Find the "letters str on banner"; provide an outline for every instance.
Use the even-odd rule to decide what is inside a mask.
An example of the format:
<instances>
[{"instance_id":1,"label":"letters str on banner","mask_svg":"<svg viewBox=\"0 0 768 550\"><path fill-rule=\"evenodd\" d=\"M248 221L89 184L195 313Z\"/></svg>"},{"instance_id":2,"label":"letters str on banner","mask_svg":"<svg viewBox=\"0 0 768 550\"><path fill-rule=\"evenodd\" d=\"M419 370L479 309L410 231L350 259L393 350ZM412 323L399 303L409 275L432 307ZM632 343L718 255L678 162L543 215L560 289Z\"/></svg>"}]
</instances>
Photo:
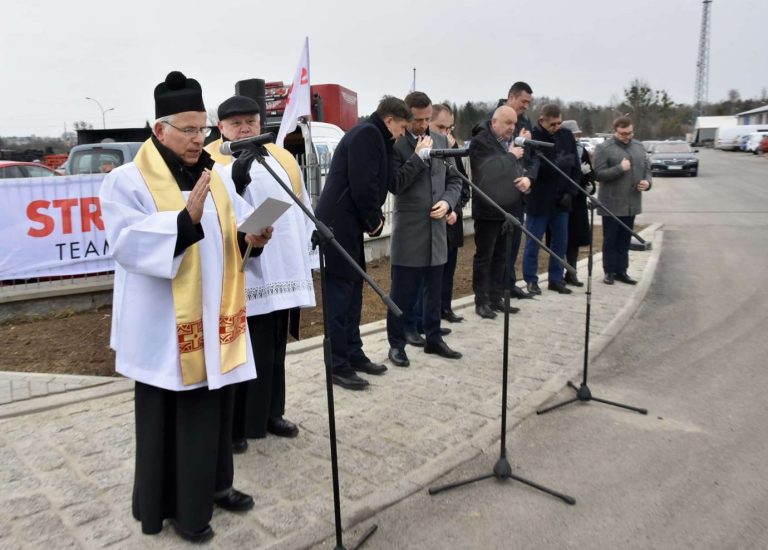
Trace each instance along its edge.
<instances>
[{"instance_id":1,"label":"letters str on banner","mask_svg":"<svg viewBox=\"0 0 768 550\"><path fill-rule=\"evenodd\" d=\"M105 235L98 193L104 174L0 180L0 280L70 275L109 271L113 269L113 263Z\"/></svg>"}]
</instances>

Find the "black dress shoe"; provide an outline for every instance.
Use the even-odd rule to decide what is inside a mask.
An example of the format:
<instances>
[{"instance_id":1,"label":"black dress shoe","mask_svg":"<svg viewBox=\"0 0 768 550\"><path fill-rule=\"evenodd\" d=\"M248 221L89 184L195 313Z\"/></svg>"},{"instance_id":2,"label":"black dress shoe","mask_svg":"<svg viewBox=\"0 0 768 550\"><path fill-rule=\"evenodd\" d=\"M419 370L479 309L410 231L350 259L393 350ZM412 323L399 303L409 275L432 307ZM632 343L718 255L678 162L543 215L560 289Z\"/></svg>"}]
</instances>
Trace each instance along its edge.
<instances>
[{"instance_id":1,"label":"black dress shoe","mask_svg":"<svg viewBox=\"0 0 768 550\"><path fill-rule=\"evenodd\" d=\"M614 283L615 277L614 273L605 273L604 277L603 282L608 285L613 285Z\"/></svg>"},{"instance_id":2,"label":"black dress shoe","mask_svg":"<svg viewBox=\"0 0 768 550\"><path fill-rule=\"evenodd\" d=\"M490 309L496 312L505 312L505 304L502 302L495 302L490 304ZM509 313L512 314L519 313L520 309L516 307L509 305Z\"/></svg>"},{"instance_id":3,"label":"black dress shoe","mask_svg":"<svg viewBox=\"0 0 768 550\"><path fill-rule=\"evenodd\" d=\"M444 342L440 342L436 344L431 344L427 343L424 348L424 352L428 354L436 354L442 357L450 359L458 359L462 357L462 355L460 352L453 350Z\"/></svg>"},{"instance_id":4,"label":"black dress shoe","mask_svg":"<svg viewBox=\"0 0 768 550\"><path fill-rule=\"evenodd\" d=\"M384 374L387 370L386 366L381 364L377 364L370 361L364 362L366 363L352 364L351 366L355 371L373 375L380 375Z\"/></svg>"},{"instance_id":5,"label":"black dress shoe","mask_svg":"<svg viewBox=\"0 0 768 550\"><path fill-rule=\"evenodd\" d=\"M636 285L638 281L632 278L625 272L620 272L622 273L616 273L614 276L615 280L631 285Z\"/></svg>"},{"instance_id":6,"label":"black dress shoe","mask_svg":"<svg viewBox=\"0 0 768 550\"><path fill-rule=\"evenodd\" d=\"M558 292L560 294L571 294L573 291L567 287L563 281L549 281L548 284L548 289L554 291Z\"/></svg>"},{"instance_id":7,"label":"black dress shoe","mask_svg":"<svg viewBox=\"0 0 768 550\"><path fill-rule=\"evenodd\" d=\"M533 299L533 296L529 294L524 290L514 285L510 290L510 296L519 299Z\"/></svg>"},{"instance_id":8,"label":"black dress shoe","mask_svg":"<svg viewBox=\"0 0 768 550\"><path fill-rule=\"evenodd\" d=\"M267 419L267 432L268 432L279 437L293 438L299 435L299 429L295 424L281 417Z\"/></svg>"},{"instance_id":9,"label":"black dress shoe","mask_svg":"<svg viewBox=\"0 0 768 550\"><path fill-rule=\"evenodd\" d=\"M452 329L444 327L441 327L440 330L440 335L444 336L447 335L451 334L452 330Z\"/></svg>"},{"instance_id":10,"label":"black dress shoe","mask_svg":"<svg viewBox=\"0 0 768 550\"><path fill-rule=\"evenodd\" d=\"M577 276L573 275L570 272L565 274L564 278L564 282L569 285L577 287L583 287L584 283L579 280Z\"/></svg>"},{"instance_id":11,"label":"black dress shoe","mask_svg":"<svg viewBox=\"0 0 768 550\"><path fill-rule=\"evenodd\" d=\"M358 391L364 390L369 385L368 381L360 377L351 369L335 370L332 376L332 383L347 389Z\"/></svg>"},{"instance_id":12,"label":"black dress shoe","mask_svg":"<svg viewBox=\"0 0 768 550\"><path fill-rule=\"evenodd\" d=\"M477 305L475 308L476 313L482 318L489 319L494 319L498 316L488 305L484 304L482 305Z\"/></svg>"},{"instance_id":13,"label":"black dress shoe","mask_svg":"<svg viewBox=\"0 0 768 550\"><path fill-rule=\"evenodd\" d=\"M252 497L234 488L230 488L229 493L222 497L214 498L214 503L224 509L233 512L243 512L252 509L254 506L254 501Z\"/></svg>"},{"instance_id":14,"label":"black dress shoe","mask_svg":"<svg viewBox=\"0 0 768 550\"><path fill-rule=\"evenodd\" d=\"M417 347L423 347L426 343L425 339L420 336L417 332L406 331L405 336L406 342L411 345Z\"/></svg>"},{"instance_id":15,"label":"black dress shoe","mask_svg":"<svg viewBox=\"0 0 768 550\"><path fill-rule=\"evenodd\" d=\"M441 311L441 318L451 323L456 323L463 322L464 318L455 314L451 309Z\"/></svg>"},{"instance_id":16,"label":"black dress shoe","mask_svg":"<svg viewBox=\"0 0 768 550\"><path fill-rule=\"evenodd\" d=\"M527 290L529 294L534 295L539 295L543 294L537 282L530 282L528 283L527 284Z\"/></svg>"},{"instance_id":17,"label":"black dress shoe","mask_svg":"<svg viewBox=\"0 0 768 550\"><path fill-rule=\"evenodd\" d=\"M233 440L232 446L232 450L234 454L242 454L246 452L248 448L248 440L244 438L239 440Z\"/></svg>"},{"instance_id":18,"label":"black dress shoe","mask_svg":"<svg viewBox=\"0 0 768 550\"><path fill-rule=\"evenodd\" d=\"M409 367L410 363L405 351L400 349L394 348L390 348L388 355L389 360L395 365L399 367Z\"/></svg>"},{"instance_id":19,"label":"black dress shoe","mask_svg":"<svg viewBox=\"0 0 768 550\"><path fill-rule=\"evenodd\" d=\"M203 543L213 539L214 533L210 525L206 525L203 529L195 531L190 531L182 527L174 520L170 520L170 522L177 534L183 539L192 543Z\"/></svg>"}]
</instances>

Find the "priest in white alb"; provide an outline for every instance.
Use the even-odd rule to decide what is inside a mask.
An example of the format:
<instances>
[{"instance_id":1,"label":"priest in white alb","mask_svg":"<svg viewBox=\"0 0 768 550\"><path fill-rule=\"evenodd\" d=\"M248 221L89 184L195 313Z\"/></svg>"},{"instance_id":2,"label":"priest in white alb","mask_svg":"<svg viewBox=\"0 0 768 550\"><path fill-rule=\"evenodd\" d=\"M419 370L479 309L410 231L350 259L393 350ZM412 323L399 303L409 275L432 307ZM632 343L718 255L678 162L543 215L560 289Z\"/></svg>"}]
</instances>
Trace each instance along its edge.
<instances>
[{"instance_id":1,"label":"priest in white alb","mask_svg":"<svg viewBox=\"0 0 768 550\"><path fill-rule=\"evenodd\" d=\"M245 264L248 325L254 352L258 378L238 385L235 397L235 416L233 422L233 443L235 452L243 452L248 448L247 438L264 438L269 433L282 437L298 436L298 427L284 417L286 400L285 359L289 330L298 339L299 309L316 306L311 269L318 267L318 255L311 242L314 225L268 171L254 157L250 151L242 152L235 163L232 156L221 154L220 147L223 142L248 138L261 133L259 104L249 97L236 95L223 102L218 109L218 127L223 137L205 147L216 162L227 166L226 173L231 174L238 192L254 207L271 198L290 203L291 207L274 222L272 236L269 246L252 254ZM310 210L311 206L299 165L289 151L273 143L259 148L263 160Z\"/></svg>"},{"instance_id":2,"label":"priest in white alb","mask_svg":"<svg viewBox=\"0 0 768 550\"><path fill-rule=\"evenodd\" d=\"M100 190L101 207L115 267L112 329L110 343L116 354L116 371L135 381L136 465L132 512L146 534L158 534L167 518L181 537L192 542L204 542L214 536L210 523L214 504L238 513L253 508L253 498L233 488L233 466L231 436L234 384L255 378L256 374L246 325L245 278L239 270L242 249L238 245L237 226L253 209L231 190L233 185L203 150L203 141L209 130L199 83L174 70L154 90L156 118L152 137L143 144L133 161L107 174ZM243 235L240 240L263 247L269 236Z\"/></svg>"}]
</instances>

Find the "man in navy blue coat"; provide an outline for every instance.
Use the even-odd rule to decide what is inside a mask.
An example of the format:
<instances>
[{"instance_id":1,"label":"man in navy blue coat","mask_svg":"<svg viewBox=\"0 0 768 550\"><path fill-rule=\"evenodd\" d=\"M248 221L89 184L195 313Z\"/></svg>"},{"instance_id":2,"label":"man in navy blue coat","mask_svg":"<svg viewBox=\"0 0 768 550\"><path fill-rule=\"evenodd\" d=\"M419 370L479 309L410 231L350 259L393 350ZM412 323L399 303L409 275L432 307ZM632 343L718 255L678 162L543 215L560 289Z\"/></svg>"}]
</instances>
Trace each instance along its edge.
<instances>
[{"instance_id":1,"label":"man in navy blue coat","mask_svg":"<svg viewBox=\"0 0 768 550\"><path fill-rule=\"evenodd\" d=\"M381 208L393 177L393 146L395 139L403 135L412 116L410 111L401 99L386 96L379 104L375 113L346 133L336 148L315 213L318 218L332 229L336 239L360 266L365 269L363 238L365 233L371 236L379 235L383 229L384 217ZM329 335L332 349L333 383L350 390L364 390L369 382L358 376L357 372L379 375L387 371L385 366L371 362L363 351L359 328L362 304L363 279L333 247L327 247L326 252L326 312L329 322Z\"/></svg>"}]
</instances>

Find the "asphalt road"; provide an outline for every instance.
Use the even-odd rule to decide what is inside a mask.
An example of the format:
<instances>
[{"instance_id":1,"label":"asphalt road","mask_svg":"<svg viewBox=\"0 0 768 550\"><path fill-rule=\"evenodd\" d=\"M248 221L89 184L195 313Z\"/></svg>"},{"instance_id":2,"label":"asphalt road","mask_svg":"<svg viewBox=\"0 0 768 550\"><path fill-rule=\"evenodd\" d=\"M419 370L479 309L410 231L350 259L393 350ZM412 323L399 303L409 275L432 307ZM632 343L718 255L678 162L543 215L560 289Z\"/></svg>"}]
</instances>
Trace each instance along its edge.
<instances>
[{"instance_id":1,"label":"asphalt road","mask_svg":"<svg viewBox=\"0 0 768 550\"><path fill-rule=\"evenodd\" d=\"M653 190L645 196L645 212L639 223L665 222L662 254L654 281L643 305L621 334L590 366L589 386L595 396L649 409L647 416L594 402L574 404L541 416L530 417L507 436L507 449L514 473L576 497L575 507L517 482L490 479L431 497L421 490L345 535L348 549L362 529L375 522L379 529L364 547L368 549L406 549L651 548L742 549L768 548L768 292L768 157L702 150L699 178L656 178ZM500 453L497 445L438 481L436 485L489 473ZM571 397L573 391L565 389L559 397Z\"/></svg>"}]
</instances>

